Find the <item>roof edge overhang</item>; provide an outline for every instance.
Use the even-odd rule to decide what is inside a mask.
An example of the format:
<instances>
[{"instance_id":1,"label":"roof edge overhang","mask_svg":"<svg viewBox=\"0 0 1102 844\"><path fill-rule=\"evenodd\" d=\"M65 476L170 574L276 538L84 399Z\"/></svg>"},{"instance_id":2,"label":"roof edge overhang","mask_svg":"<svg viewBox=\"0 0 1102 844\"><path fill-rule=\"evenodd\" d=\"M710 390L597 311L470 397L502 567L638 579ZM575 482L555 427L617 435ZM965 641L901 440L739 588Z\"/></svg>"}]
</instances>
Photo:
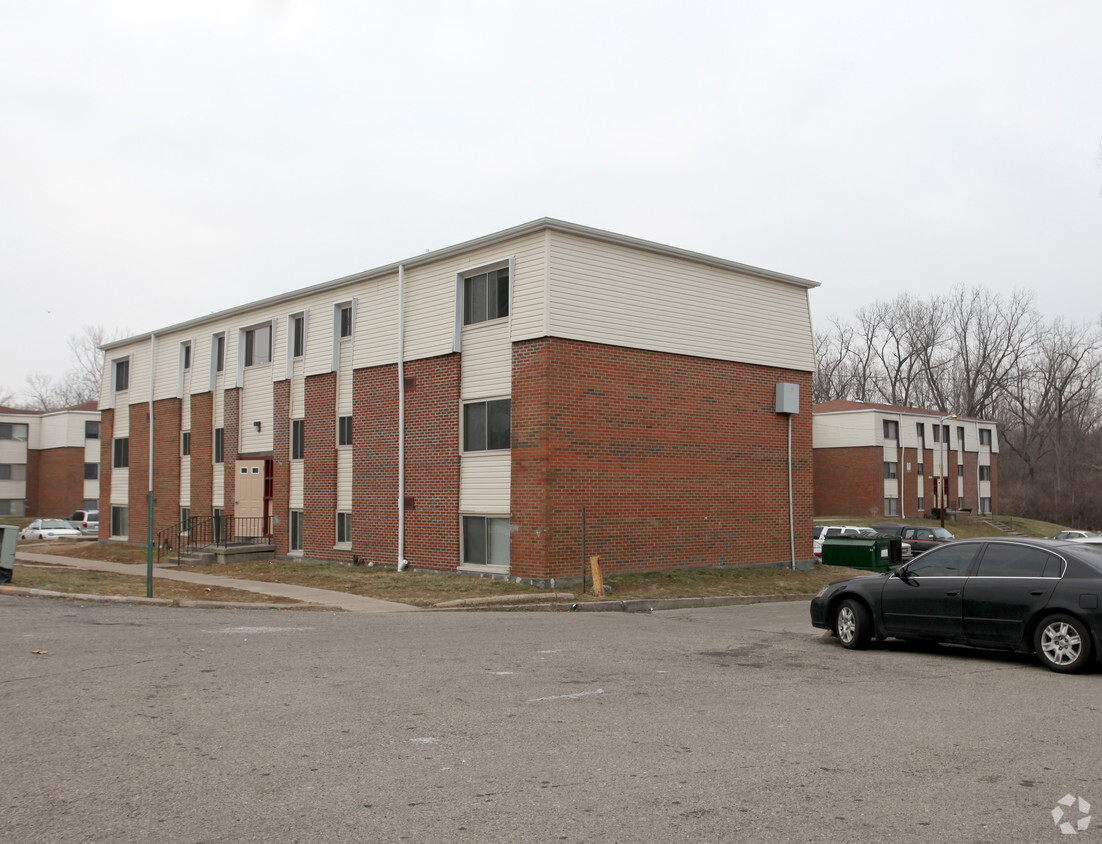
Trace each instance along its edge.
<instances>
[{"instance_id":1,"label":"roof edge overhang","mask_svg":"<svg viewBox=\"0 0 1102 844\"><path fill-rule=\"evenodd\" d=\"M667 245L545 217L494 233L373 269L334 279L205 315L158 329L104 344L101 349L111 350L149 339L156 335L175 332L230 318L245 312L272 306L301 297L379 278L395 273L400 266L410 268L432 263L503 242L543 231L556 231L580 236L741 273L755 277L808 289L820 286L818 282Z\"/></svg>"}]
</instances>

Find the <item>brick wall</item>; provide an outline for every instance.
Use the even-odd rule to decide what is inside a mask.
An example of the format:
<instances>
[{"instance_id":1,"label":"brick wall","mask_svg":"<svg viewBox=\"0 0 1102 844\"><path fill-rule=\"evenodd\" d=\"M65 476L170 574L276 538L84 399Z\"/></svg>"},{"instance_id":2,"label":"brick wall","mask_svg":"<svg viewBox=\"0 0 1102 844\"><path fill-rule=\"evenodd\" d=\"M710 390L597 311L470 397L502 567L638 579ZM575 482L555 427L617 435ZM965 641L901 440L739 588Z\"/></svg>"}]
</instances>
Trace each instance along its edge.
<instances>
[{"instance_id":1,"label":"brick wall","mask_svg":"<svg viewBox=\"0 0 1102 844\"><path fill-rule=\"evenodd\" d=\"M236 474L236 462L239 446L239 425L241 388L231 388L224 391L223 433L224 515L227 524L232 525L234 516L234 493Z\"/></svg>"},{"instance_id":2,"label":"brick wall","mask_svg":"<svg viewBox=\"0 0 1102 844\"><path fill-rule=\"evenodd\" d=\"M397 532L398 446L396 433L398 421L397 365L354 370L353 377L353 545L355 553L366 561L376 564L395 565L397 560Z\"/></svg>"},{"instance_id":3,"label":"brick wall","mask_svg":"<svg viewBox=\"0 0 1102 844\"><path fill-rule=\"evenodd\" d=\"M785 562L790 561L786 416L775 413L775 383L799 383L804 411L793 416L793 470L796 537L811 534L811 374L550 338L542 338L513 346L512 511L511 572L535 580L581 576L581 506L586 504L586 553L600 555L605 573L676 568ZM800 544L796 559L808 557Z\"/></svg>"},{"instance_id":4,"label":"brick wall","mask_svg":"<svg viewBox=\"0 0 1102 844\"><path fill-rule=\"evenodd\" d=\"M181 406L179 398L158 400L153 406L154 426L153 459L154 463L153 486L154 500L153 533L176 524L179 520L180 446ZM128 537L130 542L147 543L149 474L149 439L150 425L148 404L130 405L129 462L129 526Z\"/></svg>"},{"instance_id":5,"label":"brick wall","mask_svg":"<svg viewBox=\"0 0 1102 844\"><path fill-rule=\"evenodd\" d=\"M144 404L129 405L129 446L128 499L129 519L128 540L135 543L146 543L148 507L148 472L149 420L148 406Z\"/></svg>"},{"instance_id":6,"label":"brick wall","mask_svg":"<svg viewBox=\"0 0 1102 844\"><path fill-rule=\"evenodd\" d=\"M405 509L405 555L416 568L455 570L459 561L459 441L460 355L454 354L406 363L405 368L407 383L412 379L412 389L406 392L406 496L413 499L414 507ZM395 512L396 500L393 492L387 505L391 512Z\"/></svg>"},{"instance_id":7,"label":"brick wall","mask_svg":"<svg viewBox=\"0 0 1102 844\"><path fill-rule=\"evenodd\" d=\"M206 392L191 396L191 481L190 498L192 515L198 517L208 517L212 514L213 468L213 393Z\"/></svg>"},{"instance_id":8,"label":"brick wall","mask_svg":"<svg viewBox=\"0 0 1102 844\"><path fill-rule=\"evenodd\" d=\"M336 373L321 374L305 378L305 394L304 553L306 558L337 560L350 563L353 551L335 550L336 478Z\"/></svg>"},{"instance_id":9,"label":"brick wall","mask_svg":"<svg viewBox=\"0 0 1102 844\"><path fill-rule=\"evenodd\" d=\"M880 446L831 448L814 449L814 513L824 516L847 516L878 517L883 515L884 483L883 471L884 451Z\"/></svg>"},{"instance_id":10,"label":"brick wall","mask_svg":"<svg viewBox=\"0 0 1102 844\"><path fill-rule=\"evenodd\" d=\"M62 518L66 518L75 510L83 507L85 449L81 447L63 447L50 449L29 451L27 468L28 490L27 515ZM30 497L32 475L35 482L36 493L33 505Z\"/></svg>"}]
</instances>

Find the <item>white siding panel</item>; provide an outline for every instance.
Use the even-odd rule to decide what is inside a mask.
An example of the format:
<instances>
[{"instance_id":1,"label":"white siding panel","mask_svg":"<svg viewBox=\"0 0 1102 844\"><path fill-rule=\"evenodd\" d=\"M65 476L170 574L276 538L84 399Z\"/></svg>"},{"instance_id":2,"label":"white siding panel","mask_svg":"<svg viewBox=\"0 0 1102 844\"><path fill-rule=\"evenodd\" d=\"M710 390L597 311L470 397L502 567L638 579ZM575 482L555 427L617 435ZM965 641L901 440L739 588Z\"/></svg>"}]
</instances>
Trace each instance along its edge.
<instances>
[{"instance_id":1,"label":"white siding panel","mask_svg":"<svg viewBox=\"0 0 1102 844\"><path fill-rule=\"evenodd\" d=\"M0 498L7 499L26 499L26 485L24 481L19 481L5 480L0 482ZM5 523L7 522L7 517L2 517ZM31 516L37 514L27 514Z\"/></svg>"},{"instance_id":2,"label":"white siding panel","mask_svg":"<svg viewBox=\"0 0 1102 844\"><path fill-rule=\"evenodd\" d=\"M298 460L290 462L289 485L289 508L294 509L302 509L304 506L304 461Z\"/></svg>"},{"instance_id":3,"label":"white siding panel","mask_svg":"<svg viewBox=\"0 0 1102 844\"><path fill-rule=\"evenodd\" d=\"M241 393L239 448L240 453L249 453L271 451L273 446L273 392L270 367L263 366L245 370L245 385ZM257 421L261 422L261 430L257 432L254 425Z\"/></svg>"},{"instance_id":4,"label":"white siding panel","mask_svg":"<svg viewBox=\"0 0 1102 844\"><path fill-rule=\"evenodd\" d=\"M550 325L552 335L586 341L810 371L815 367L807 289L671 257L556 232L552 235Z\"/></svg>"},{"instance_id":5,"label":"white siding panel","mask_svg":"<svg viewBox=\"0 0 1102 844\"><path fill-rule=\"evenodd\" d=\"M128 506L129 478L129 468L115 468L112 470L110 490L111 504L119 506Z\"/></svg>"},{"instance_id":6,"label":"white siding panel","mask_svg":"<svg viewBox=\"0 0 1102 844\"><path fill-rule=\"evenodd\" d=\"M338 448L337 453L337 511L350 512L352 508L353 448Z\"/></svg>"},{"instance_id":7,"label":"white siding panel","mask_svg":"<svg viewBox=\"0 0 1102 844\"><path fill-rule=\"evenodd\" d=\"M191 427L191 394L185 393L181 403L181 431L190 431Z\"/></svg>"},{"instance_id":8,"label":"white siding panel","mask_svg":"<svg viewBox=\"0 0 1102 844\"><path fill-rule=\"evenodd\" d=\"M91 439L85 441L84 452L84 461L88 463L99 463L101 454L101 441L98 439Z\"/></svg>"},{"instance_id":9,"label":"white siding panel","mask_svg":"<svg viewBox=\"0 0 1102 844\"><path fill-rule=\"evenodd\" d=\"M302 376L305 369L304 361L300 360L295 362L294 373L290 391L290 407L289 411L291 419L300 419L305 417L305 378Z\"/></svg>"},{"instance_id":10,"label":"white siding panel","mask_svg":"<svg viewBox=\"0 0 1102 844\"><path fill-rule=\"evenodd\" d=\"M510 513L511 456L508 451L489 454L465 455L461 458L460 479L460 494L459 505L461 512L472 513Z\"/></svg>"},{"instance_id":11,"label":"white siding panel","mask_svg":"<svg viewBox=\"0 0 1102 844\"><path fill-rule=\"evenodd\" d=\"M464 328L462 341L461 396L465 399L493 396L509 395L511 391L512 346L509 340L508 320L496 320Z\"/></svg>"},{"instance_id":12,"label":"white siding panel","mask_svg":"<svg viewBox=\"0 0 1102 844\"><path fill-rule=\"evenodd\" d=\"M351 343L343 343L341 350L341 359L337 379L337 405L336 409L337 415L351 415L353 411L353 369L352 365L353 349Z\"/></svg>"},{"instance_id":13,"label":"white siding panel","mask_svg":"<svg viewBox=\"0 0 1102 844\"><path fill-rule=\"evenodd\" d=\"M117 406L114 418L113 437L118 438L129 437L129 428L130 414L128 405ZM128 393L124 392L119 394L120 397L128 396Z\"/></svg>"},{"instance_id":14,"label":"white siding panel","mask_svg":"<svg viewBox=\"0 0 1102 844\"><path fill-rule=\"evenodd\" d=\"M10 441L0 441L0 463L11 463L26 464L28 461L28 451L27 444L21 441L8 440Z\"/></svg>"},{"instance_id":15,"label":"white siding panel","mask_svg":"<svg viewBox=\"0 0 1102 844\"><path fill-rule=\"evenodd\" d=\"M100 494L98 480L85 480L83 487L83 499L98 499Z\"/></svg>"},{"instance_id":16,"label":"white siding panel","mask_svg":"<svg viewBox=\"0 0 1102 844\"><path fill-rule=\"evenodd\" d=\"M180 475L180 484L179 503L181 507L190 507L191 471L191 456L185 456L181 458Z\"/></svg>"},{"instance_id":17,"label":"white siding panel","mask_svg":"<svg viewBox=\"0 0 1102 844\"><path fill-rule=\"evenodd\" d=\"M216 388L213 395L212 409L213 425L214 428L224 427L225 411L225 394L224 390L225 382L225 373L221 373L216 380Z\"/></svg>"},{"instance_id":18,"label":"white siding panel","mask_svg":"<svg viewBox=\"0 0 1102 844\"><path fill-rule=\"evenodd\" d=\"M225 504L225 476L224 467L221 463L214 466L212 486L212 507L217 508L224 508Z\"/></svg>"},{"instance_id":19,"label":"white siding panel","mask_svg":"<svg viewBox=\"0 0 1102 844\"><path fill-rule=\"evenodd\" d=\"M870 412L856 413L820 414L813 416L813 448L835 448L868 446L878 441L872 428L876 416Z\"/></svg>"},{"instance_id":20,"label":"white siding panel","mask_svg":"<svg viewBox=\"0 0 1102 844\"><path fill-rule=\"evenodd\" d=\"M397 359L398 325L398 273L394 273L358 286L357 291L354 361L354 368L362 368L394 363ZM405 317L409 326L409 314Z\"/></svg>"}]
</instances>

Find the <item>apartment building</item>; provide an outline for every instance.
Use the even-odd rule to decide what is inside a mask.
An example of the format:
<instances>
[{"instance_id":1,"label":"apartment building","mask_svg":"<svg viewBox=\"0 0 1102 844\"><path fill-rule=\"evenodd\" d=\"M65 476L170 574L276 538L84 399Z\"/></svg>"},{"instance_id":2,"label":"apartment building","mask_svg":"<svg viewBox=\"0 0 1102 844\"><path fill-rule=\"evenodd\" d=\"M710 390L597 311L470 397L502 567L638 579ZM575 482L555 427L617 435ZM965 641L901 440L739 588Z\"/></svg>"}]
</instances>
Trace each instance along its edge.
<instances>
[{"instance_id":1,"label":"apartment building","mask_svg":"<svg viewBox=\"0 0 1102 844\"><path fill-rule=\"evenodd\" d=\"M0 517L39 516L65 518L77 509L94 509L98 507L100 450L100 416L96 401L49 412L0 407Z\"/></svg>"},{"instance_id":2,"label":"apartment building","mask_svg":"<svg viewBox=\"0 0 1102 844\"><path fill-rule=\"evenodd\" d=\"M146 542L148 491L154 491L154 532L189 518L261 519L279 554L322 560L466 572L546 584L581 576L584 555L599 555L605 572L786 562L797 553L790 528L801 538L811 530L811 375L815 364L807 293L813 282L659 244L548 218L389 265L180 323L107 345L100 409L103 413L101 538ZM778 412L778 384L799 398L794 412Z\"/></svg>"},{"instance_id":3,"label":"apartment building","mask_svg":"<svg viewBox=\"0 0 1102 844\"><path fill-rule=\"evenodd\" d=\"M940 507L990 515L997 502L997 459L999 448L996 425L993 421L967 418L931 410L851 401L833 401L813 405L814 513L826 516L904 517L930 515Z\"/></svg>"}]
</instances>

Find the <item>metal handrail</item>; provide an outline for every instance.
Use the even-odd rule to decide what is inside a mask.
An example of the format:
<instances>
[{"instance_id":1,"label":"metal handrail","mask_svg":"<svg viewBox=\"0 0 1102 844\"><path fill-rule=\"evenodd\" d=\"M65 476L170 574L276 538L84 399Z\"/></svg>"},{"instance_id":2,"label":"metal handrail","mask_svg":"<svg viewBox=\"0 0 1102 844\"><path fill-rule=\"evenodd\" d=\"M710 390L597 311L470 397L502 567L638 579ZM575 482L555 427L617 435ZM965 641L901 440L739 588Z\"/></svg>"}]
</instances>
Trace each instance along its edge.
<instances>
[{"instance_id":1,"label":"metal handrail","mask_svg":"<svg viewBox=\"0 0 1102 844\"><path fill-rule=\"evenodd\" d=\"M220 516L201 517L193 516L156 533L157 563L161 563L162 553L171 556L175 551L176 565L180 564L182 555L204 548L238 545L266 544L272 541L272 517L255 517L227 518Z\"/></svg>"}]
</instances>

